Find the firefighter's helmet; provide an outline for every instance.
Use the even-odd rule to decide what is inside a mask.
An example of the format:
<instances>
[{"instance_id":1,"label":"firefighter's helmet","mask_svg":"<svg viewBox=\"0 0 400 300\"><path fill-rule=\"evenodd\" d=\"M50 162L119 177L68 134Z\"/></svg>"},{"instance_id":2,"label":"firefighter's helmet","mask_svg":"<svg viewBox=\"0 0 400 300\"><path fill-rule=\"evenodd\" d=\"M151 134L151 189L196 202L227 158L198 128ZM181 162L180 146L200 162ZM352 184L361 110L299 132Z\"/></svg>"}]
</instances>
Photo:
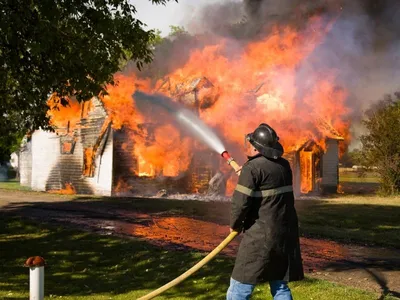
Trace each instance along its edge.
<instances>
[{"instance_id":1,"label":"firefighter's helmet","mask_svg":"<svg viewBox=\"0 0 400 300\"><path fill-rule=\"evenodd\" d=\"M279 138L274 129L270 126L268 124L262 123L253 132L246 135L246 140L251 143L254 147L256 149L264 156L268 158L276 159L282 156L284 152L283 146L279 142Z\"/></svg>"}]
</instances>

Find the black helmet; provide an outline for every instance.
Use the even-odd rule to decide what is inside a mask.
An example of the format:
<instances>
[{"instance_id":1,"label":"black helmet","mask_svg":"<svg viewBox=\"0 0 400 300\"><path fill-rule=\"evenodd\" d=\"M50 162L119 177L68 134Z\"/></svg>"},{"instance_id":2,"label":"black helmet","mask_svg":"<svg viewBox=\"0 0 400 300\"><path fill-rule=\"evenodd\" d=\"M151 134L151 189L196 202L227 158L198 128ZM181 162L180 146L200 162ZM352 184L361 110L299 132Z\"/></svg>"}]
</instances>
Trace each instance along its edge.
<instances>
[{"instance_id":1,"label":"black helmet","mask_svg":"<svg viewBox=\"0 0 400 300\"><path fill-rule=\"evenodd\" d=\"M282 156L284 152L283 146L278 142L279 138L276 133L274 129L270 126L268 124L262 123L255 129L253 133L246 134L246 138L264 157L276 159Z\"/></svg>"}]
</instances>

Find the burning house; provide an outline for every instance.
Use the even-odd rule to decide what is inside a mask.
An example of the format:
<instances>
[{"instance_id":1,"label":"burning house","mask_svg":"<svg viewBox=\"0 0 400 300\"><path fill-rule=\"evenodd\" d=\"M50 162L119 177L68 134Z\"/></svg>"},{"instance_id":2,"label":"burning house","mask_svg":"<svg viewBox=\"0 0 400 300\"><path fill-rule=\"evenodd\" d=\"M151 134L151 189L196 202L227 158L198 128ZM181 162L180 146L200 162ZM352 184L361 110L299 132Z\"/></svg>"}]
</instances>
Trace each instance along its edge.
<instances>
[{"instance_id":1,"label":"burning house","mask_svg":"<svg viewBox=\"0 0 400 300\"><path fill-rule=\"evenodd\" d=\"M64 113L66 117L58 119L56 132L35 131L25 143L20 152L21 162L21 184L31 186L33 190L103 195L139 195L154 196L158 192L160 196L165 196L167 192L178 193L197 193L204 194L214 189L213 194L230 194L235 182L230 182L231 188L227 188L227 181L234 181L236 176L230 176L229 170L224 169L224 163L218 155L197 141L191 141L192 155L175 160L164 157L166 163L148 162L146 153L162 156L168 155L161 149L165 141L161 140L157 122L146 122L138 124L136 128L125 126L114 128L112 122L112 116L99 98L94 98L80 105L73 101L66 114L61 110L54 113L59 117ZM321 191L336 192L338 181L338 166L339 142L344 139L332 127L324 130L330 133L324 139L325 149L311 138L297 148L290 148L284 156L290 161L293 171L295 191L297 195ZM199 115L218 101L218 94L210 81L205 77L193 79L174 87L167 78L158 88ZM186 160L186 168L181 169L175 164L181 160ZM259 99L254 90L251 97ZM279 103L268 104L279 107ZM167 132L167 138L172 138ZM168 150L169 145L164 144Z\"/></svg>"},{"instance_id":2,"label":"burning house","mask_svg":"<svg viewBox=\"0 0 400 300\"><path fill-rule=\"evenodd\" d=\"M346 106L347 92L338 87L333 73L326 69L322 71L310 69L301 70L302 63L310 57L330 26L318 19L311 19L309 26L313 30L300 33L293 28L275 29L257 40L252 40L233 49L223 40L192 50L186 62L156 81L130 73L114 75L117 85L107 87L108 94L99 99L95 98L81 104L71 100L71 106L50 111L52 122L57 129L55 133L35 131L21 150L21 183L30 186L35 190L72 192L105 195L152 195L170 193L217 193L231 195L237 179L218 154L212 151L194 138L186 134L156 105L143 106L131 96L138 90L149 93L159 93L170 97L179 105L189 109L221 137L226 147L240 164L245 162L242 152L244 136L265 121L277 130L285 152L285 156L292 164L296 194L319 192L335 192L338 185L338 159L349 140L348 110Z\"/></svg>"},{"instance_id":3,"label":"burning house","mask_svg":"<svg viewBox=\"0 0 400 300\"><path fill-rule=\"evenodd\" d=\"M112 127L111 118L108 114L103 102L96 97L89 101L81 104L71 101L72 106L53 112L56 116L56 132L35 131L30 137L26 139L20 151L21 163L21 184L32 187L33 190L103 195L121 195L126 194L153 195L158 191L172 191L176 193L203 193L207 191L209 182L219 169L220 158L204 146L195 141L193 143L196 150L190 157L178 157L179 160L186 160L187 169L183 172L176 171L176 162L172 159L165 164L148 163L144 157L146 153L155 156L165 156L162 146L163 142L157 134L157 121L141 123L135 128L126 125L116 129ZM172 91L185 106L198 113L201 108L196 95L203 80L181 86L178 91ZM134 141L140 141L142 149ZM60 117L65 114L65 118Z\"/></svg>"}]
</instances>

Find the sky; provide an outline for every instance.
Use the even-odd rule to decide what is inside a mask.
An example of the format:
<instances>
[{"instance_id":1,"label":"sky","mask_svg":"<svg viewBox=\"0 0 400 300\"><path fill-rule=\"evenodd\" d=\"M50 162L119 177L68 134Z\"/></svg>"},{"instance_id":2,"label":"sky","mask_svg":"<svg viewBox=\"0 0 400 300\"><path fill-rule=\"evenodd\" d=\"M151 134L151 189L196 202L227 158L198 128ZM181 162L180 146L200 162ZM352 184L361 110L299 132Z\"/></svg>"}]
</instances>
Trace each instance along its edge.
<instances>
[{"instance_id":1,"label":"sky","mask_svg":"<svg viewBox=\"0 0 400 300\"><path fill-rule=\"evenodd\" d=\"M145 29L160 29L163 36L169 35L169 25L174 25L185 26L190 19L191 15L194 15L199 8L207 4L211 4L217 2L222 2L217 0L180 0L178 4L174 1L170 1L165 5L154 5L148 0L130 0L130 3L136 7L137 11L136 17L149 26Z\"/></svg>"}]
</instances>

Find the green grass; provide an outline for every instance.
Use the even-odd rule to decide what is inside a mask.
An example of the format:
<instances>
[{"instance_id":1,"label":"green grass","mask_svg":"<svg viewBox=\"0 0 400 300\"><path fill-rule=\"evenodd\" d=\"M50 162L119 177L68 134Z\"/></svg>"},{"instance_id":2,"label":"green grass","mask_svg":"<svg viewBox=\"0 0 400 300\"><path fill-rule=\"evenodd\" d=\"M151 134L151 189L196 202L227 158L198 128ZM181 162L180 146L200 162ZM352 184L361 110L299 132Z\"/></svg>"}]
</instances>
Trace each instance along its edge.
<instances>
[{"instance_id":1,"label":"green grass","mask_svg":"<svg viewBox=\"0 0 400 300\"><path fill-rule=\"evenodd\" d=\"M400 248L400 197L393 197L387 198L375 196L344 196L327 200L309 201L297 200L296 205L299 217L301 232L305 235L326 238L353 243L362 243Z\"/></svg>"},{"instance_id":2,"label":"green grass","mask_svg":"<svg viewBox=\"0 0 400 300\"><path fill-rule=\"evenodd\" d=\"M339 169L339 181L342 182L355 182L376 183L380 183L380 179L379 175L375 172L367 171L363 172L351 171L344 171Z\"/></svg>"},{"instance_id":3,"label":"green grass","mask_svg":"<svg viewBox=\"0 0 400 300\"><path fill-rule=\"evenodd\" d=\"M111 236L97 235L50 225L31 222L2 213L0 221L0 299L27 299L29 288L28 268L21 267L27 257L34 255L41 255L47 260L45 272L45 298L80 299L135 299L155 289L176 277L203 257L202 253L194 252L170 251L150 245L144 241L133 239L123 239ZM231 270L233 266L233 259L219 256L194 275L178 286L170 290L157 299L224 299ZM308 278L303 281L290 284L295 298L299 300L314 299L322 300L363 299L378 299L375 294L315 279ZM271 299L266 284L257 286L253 299ZM387 300L395 298L387 296Z\"/></svg>"},{"instance_id":4,"label":"green grass","mask_svg":"<svg viewBox=\"0 0 400 300\"><path fill-rule=\"evenodd\" d=\"M342 182L354 182L371 183L380 183L380 181L379 177L361 177L355 174L340 174L339 177L339 181Z\"/></svg>"},{"instance_id":5,"label":"green grass","mask_svg":"<svg viewBox=\"0 0 400 300\"><path fill-rule=\"evenodd\" d=\"M15 190L26 191L30 191L31 189L30 187L22 186L20 185L19 181L15 180L10 180L8 181L0 182L0 189Z\"/></svg>"}]
</instances>

